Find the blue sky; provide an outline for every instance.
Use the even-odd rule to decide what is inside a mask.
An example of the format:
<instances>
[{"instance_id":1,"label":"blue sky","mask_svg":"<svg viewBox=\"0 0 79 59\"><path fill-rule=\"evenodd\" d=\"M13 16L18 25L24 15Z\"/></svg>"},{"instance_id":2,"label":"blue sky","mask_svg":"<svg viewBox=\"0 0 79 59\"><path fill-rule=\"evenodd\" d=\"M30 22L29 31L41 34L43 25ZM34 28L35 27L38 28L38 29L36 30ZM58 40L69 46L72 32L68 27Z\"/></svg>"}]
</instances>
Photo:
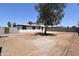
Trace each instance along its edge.
<instances>
[{"instance_id":1,"label":"blue sky","mask_svg":"<svg viewBox=\"0 0 79 59\"><path fill-rule=\"evenodd\" d=\"M38 12L36 11L34 6L36 5L34 4L28 4L30 3L23 4L25 3L19 4L21 3L17 4L1 4L0 2L0 26L6 26L8 21L15 22L18 24L27 24L28 21L33 21L34 23L37 19ZM77 25L77 24L79 20L79 6L75 4L67 4L69 5L65 8L65 12L64 19L63 17L60 25L65 26L72 26Z\"/></svg>"}]
</instances>

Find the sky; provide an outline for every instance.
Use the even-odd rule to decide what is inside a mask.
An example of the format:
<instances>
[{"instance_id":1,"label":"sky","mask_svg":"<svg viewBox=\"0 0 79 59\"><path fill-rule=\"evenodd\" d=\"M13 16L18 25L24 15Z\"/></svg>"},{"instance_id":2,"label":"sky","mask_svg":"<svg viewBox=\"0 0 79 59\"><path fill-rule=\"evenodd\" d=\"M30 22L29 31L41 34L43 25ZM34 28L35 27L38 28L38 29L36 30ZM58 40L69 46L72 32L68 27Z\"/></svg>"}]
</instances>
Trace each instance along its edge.
<instances>
[{"instance_id":1,"label":"sky","mask_svg":"<svg viewBox=\"0 0 79 59\"><path fill-rule=\"evenodd\" d=\"M35 4L25 3L26 4L22 3L18 3L20 4L16 3L18 4L12 3L14 4L10 3L5 3L7 4L3 3L1 4L0 2L0 25L1 27L6 26L7 26L7 22L9 21L13 23L14 22L16 22L16 24L27 24L29 21L36 22L38 14L38 13L35 9ZM70 4L72 3L68 4L67 5L64 11L65 14L63 18L62 17L62 22L61 20L60 26L77 26L77 24L79 20L79 5L75 4Z\"/></svg>"}]
</instances>

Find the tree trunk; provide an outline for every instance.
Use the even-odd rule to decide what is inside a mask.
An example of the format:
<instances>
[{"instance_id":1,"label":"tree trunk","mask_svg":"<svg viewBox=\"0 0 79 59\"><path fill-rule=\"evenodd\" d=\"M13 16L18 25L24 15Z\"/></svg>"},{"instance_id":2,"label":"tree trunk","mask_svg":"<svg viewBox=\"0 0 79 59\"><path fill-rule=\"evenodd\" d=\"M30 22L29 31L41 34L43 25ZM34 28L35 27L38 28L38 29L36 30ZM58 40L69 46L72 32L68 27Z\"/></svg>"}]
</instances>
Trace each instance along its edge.
<instances>
[{"instance_id":1,"label":"tree trunk","mask_svg":"<svg viewBox=\"0 0 79 59\"><path fill-rule=\"evenodd\" d=\"M46 36L47 27L45 25L45 29L44 33Z\"/></svg>"}]
</instances>

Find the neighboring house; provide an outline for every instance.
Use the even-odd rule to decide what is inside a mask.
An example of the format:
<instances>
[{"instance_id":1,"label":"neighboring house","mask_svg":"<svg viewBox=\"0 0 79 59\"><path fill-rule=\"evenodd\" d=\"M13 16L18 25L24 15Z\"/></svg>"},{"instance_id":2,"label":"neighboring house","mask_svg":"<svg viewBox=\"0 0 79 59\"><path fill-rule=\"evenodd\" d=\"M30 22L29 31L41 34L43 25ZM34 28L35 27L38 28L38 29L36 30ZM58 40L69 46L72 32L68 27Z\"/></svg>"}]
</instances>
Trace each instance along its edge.
<instances>
[{"instance_id":1,"label":"neighboring house","mask_svg":"<svg viewBox=\"0 0 79 59\"><path fill-rule=\"evenodd\" d=\"M71 27L67 27L55 26L48 26L47 30L50 31L48 30L52 31L56 31L65 32L77 32L77 28L75 27L76 28Z\"/></svg>"}]
</instances>

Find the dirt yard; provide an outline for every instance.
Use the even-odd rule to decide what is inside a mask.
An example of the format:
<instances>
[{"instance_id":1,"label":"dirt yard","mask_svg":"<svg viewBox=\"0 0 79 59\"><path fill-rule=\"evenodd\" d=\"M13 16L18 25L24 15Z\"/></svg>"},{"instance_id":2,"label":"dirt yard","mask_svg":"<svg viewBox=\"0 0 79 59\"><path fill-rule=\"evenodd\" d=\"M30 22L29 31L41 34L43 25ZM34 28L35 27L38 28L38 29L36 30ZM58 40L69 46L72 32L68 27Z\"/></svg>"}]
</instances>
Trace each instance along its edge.
<instances>
[{"instance_id":1,"label":"dirt yard","mask_svg":"<svg viewBox=\"0 0 79 59\"><path fill-rule=\"evenodd\" d=\"M74 33L70 32L71 33L67 32L49 32L49 34L45 36L43 34L39 33L21 33L10 35L7 36L9 37L0 38L0 47L2 47L1 55L4 56L67 56L68 55L73 56L77 55L75 56L79 56L79 38L77 34L78 33Z\"/></svg>"}]
</instances>

